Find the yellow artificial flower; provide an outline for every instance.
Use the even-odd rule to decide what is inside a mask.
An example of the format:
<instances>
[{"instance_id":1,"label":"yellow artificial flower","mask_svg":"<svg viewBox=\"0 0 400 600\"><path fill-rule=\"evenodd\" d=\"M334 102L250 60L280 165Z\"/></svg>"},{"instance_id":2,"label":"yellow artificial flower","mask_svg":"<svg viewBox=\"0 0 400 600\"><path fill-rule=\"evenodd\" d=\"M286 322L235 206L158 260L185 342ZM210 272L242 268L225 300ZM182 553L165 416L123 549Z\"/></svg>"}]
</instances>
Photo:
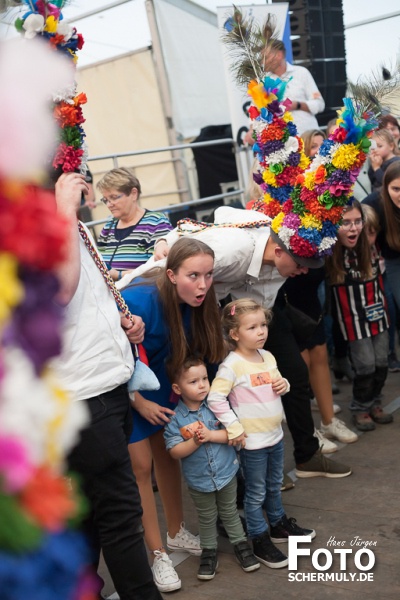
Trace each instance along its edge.
<instances>
[{"instance_id":1,"label":"yellow artificial flower","mask_svg":"<svg viewBox=\"0 0 400 600\"><path fill-rule=\"evenodd\" d=\"M278 187L275 175L268 170L270 169L266 169L262 174L263 179L266 184L271 185L275 187Z\"/></svg>"},{"instance_id":2,"label":"yellow artificial flower","mask_svg":"<svg viewBox=\"0 0 400 600\"><path fill-rule=\"evenodd\" d=\"M303 151L300 153L300 157L299 166L304 172L307 169L311 161L310 160L305 154Z\"/></svg>"},{"instance_id":3,"label":"yellow artificial flower","mask_svg":"<svg viewBox=\"0 0 400 600\"><path fill-rule=\"evenodd\" d=\"M282 117L281 117L283 121L288 122L289 122L293 121L293 117L291 113L289 111L285 111L285 112Z\"/></svg>"},{"instance_id":4,"label":"yellow artificial flower","mask_svg":"<svg viewBox=\"0 0 400 600\"><path fill-rule=\"evenodd\" d=\"M275 201L274 200L271 195L267 192L266 192L263 197L263 201L267 204L273 201Z\"/></svg>"},{"instance_id":5,"label":"yellow artificial flower","mask_svg":"<svg viewBox=\"0 0 400 600\"><path fill-rule=\"evenodd\" d=\"M46 20L46 24L44 28L44 31L53 34L57 32L58 23L58 19L55 19L55 17L51 15L52 16L48 16Z\"/></svg>"},{"instance_id":6,"label":"yellow artificial flower","mask_svg":"<svg viewBox=\"0 0 400 600\"><path fill-rule=\"evenodd\" d=\"M322 228L322 222L314 216L310 214L308 214L301 217L301 221L302 227L307 228L309 228L321 230Z\"/></svg>"},{"instance_id":7,"label":"yellow artificial flower","mask_svg":"<svg viewBox=\"0 0 400 600\"><path fill-rule=\"evenodd\" d=\"M259 110L267 105L267 95L263 86L262 83L259 83L252 79L248 86L248 93L253 99L254 103Z\"/></svg>"},{"instance_id":8,"label":"yellow artificial flower","mask_svg":"<svg viewBox=\"0 0 400 600\"><path fill-rule=\"evenodd\" d=\"M307 172L306 172L304 176L305 178L304 185L307 189L312 190L314 189L315 183L315 172L311 171Z\"/></svg>"},{"instance_id":9,"label":"yellow artificial flower","mask_svg":"<svg viewBox=\"0 0 400 600\"><path fill-rule=\"evenodd\" d=\"M353 166L357 159L359 154L359 149L353 144L342 144L335 153L332 159L332 164L337 168L344 170L348 170Z\"/></svg>"},{"instance_id":10,"label":"yellow artificial flower","mask_svg":"<svg viewBox=\"0 0 400 600\"><path fill-rule=\"evenodd\" d=\"M18 263L15 257L7 253L0 253L0 325L8 318L11 312L12 308L20 303L24 294L24 289L18 277Z\"/></svg>"},{"instance_id":11,"label":"yellow artificial flower","mask_svg":"<svg viewBox=\"0 0 400 600\"><path fill-rule=\"evenodd\" d=\"M282 223L285 217L285 213L284 212L280 212L272 221L271 226L272 230L276 233L278 233L282 225Z\"/></svg>"}]
</instances>

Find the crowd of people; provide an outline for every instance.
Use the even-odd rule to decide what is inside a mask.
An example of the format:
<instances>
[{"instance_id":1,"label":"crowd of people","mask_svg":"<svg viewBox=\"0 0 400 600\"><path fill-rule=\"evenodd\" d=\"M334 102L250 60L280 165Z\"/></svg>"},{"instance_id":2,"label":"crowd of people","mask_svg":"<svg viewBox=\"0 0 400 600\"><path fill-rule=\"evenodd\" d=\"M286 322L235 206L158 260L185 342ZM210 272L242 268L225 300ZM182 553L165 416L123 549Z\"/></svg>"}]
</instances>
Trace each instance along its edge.
<instances>
[{"instance_id":1,"label":"crowd of people","mask_svg":"<svg viewBox=\"0 0 400 600\"><path fill-rule=\"evenodd\" d=\"M96 186L112 215L103 228L96 249L87 229L71 227L69 261L60 272L59 302L66 306L65 349L58 369L65 386L90 407L91 423L68 459L71 468L78 472L92 509L83 525L93 547L93 564L97 567L101 549L121 600L149 600L181 588L182 583L166 550L180 550L199 557L198 580L210 580L217 574L217 523L220 518L242 570L253 573L262 564L272 569L287 567L288 557L277 547L291 535L316 536L312 522L303 527L286 514L281 493L294 485L283 473L283 417L292 437L296 477L324 477L333 479L351 476L352 467L326 457L338 449L334 442L355 443L359 435L336 416L341 408L334 404L331 366L340 358L352 383L351 422L357 431L369 431L394 420L382 407L382 390L389 371L400 371L396 355L397 313L400 307L400 169L398 144L400 129L394 116L386 115L374 135L374 147L370 155L371 194L362 204L355 199L345 208L333 254L325 260L313 260L289 250L271 228L269 218L253 203L263 195L255 186L249 209L221 207L215 211L214 221L195 230L176 231L162 213L145 210L140 204L141 185L129 168L113 168ZM314 115L324 109L324 101L307 70L287 64L284 46L280 43L265 55L265 70L290 79L287 90L303 141L304 149L311 162L329 133L319 129ZM79 208L82 195L90 192L83 176L71 173L62 175L56 186L57 209L72 223ZM159 381L158 390L127 392L126 385L135 366L130 344L143 344L149 366ZM198 514L199 536L186 529L182 497L181 470ZM167 540L162 539L154 490L154 477L167 524ZM245 527L237 511L237 474L243 476ZM312 334L303 335L297 331L293 310L313 323ZM317 407L322 418L318 429L314 424L312 409ZM141 269L153 256L153 268ZM121 283L121 295L113 282Z\"/></svg>"}]
</instances>

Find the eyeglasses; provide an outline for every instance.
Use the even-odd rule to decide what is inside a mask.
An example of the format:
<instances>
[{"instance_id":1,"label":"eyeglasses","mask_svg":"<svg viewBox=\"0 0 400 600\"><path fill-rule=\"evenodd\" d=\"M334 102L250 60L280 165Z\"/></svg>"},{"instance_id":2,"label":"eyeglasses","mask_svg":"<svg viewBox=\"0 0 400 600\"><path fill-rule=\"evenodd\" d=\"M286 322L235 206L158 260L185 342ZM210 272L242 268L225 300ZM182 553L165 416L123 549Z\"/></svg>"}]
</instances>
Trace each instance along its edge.
<instances>
[{"instance_id":1,"label":"eyeglasses","mask_svg":"<svg viewBox=\"0 0 400 600\"><path fill-rule=\"evenodd\" d=\"M347 220L343 220L341 226L342 229L346 230L350 230L353 226L357 229L362 229L364 225L363 221L360 217L360 219L356 219L353 221Z\"/></svg>"},{"instance_id":2,"label":"eyeglasses","mask_svg":"<svg viewBox=\"0 0 400 600\"><path fill-rule=\"evenodd\" d=\"M101 202L108 206L109 203L113 203L117 201L125 195L126 194L121 194L117 196L113 196L109 198L104 198L106 197L101 198Z\"/></svg>"}]
</instances>

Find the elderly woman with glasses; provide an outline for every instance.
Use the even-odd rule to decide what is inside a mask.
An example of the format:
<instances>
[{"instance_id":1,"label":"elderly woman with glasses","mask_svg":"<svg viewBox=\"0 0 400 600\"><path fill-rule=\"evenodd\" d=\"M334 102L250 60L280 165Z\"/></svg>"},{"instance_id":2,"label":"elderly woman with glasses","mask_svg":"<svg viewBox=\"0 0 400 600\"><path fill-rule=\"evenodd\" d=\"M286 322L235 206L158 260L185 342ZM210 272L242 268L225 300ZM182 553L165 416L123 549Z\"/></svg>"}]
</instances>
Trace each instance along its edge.
<instances>
[{"instance_id":1,"label":"elderly woman with glasses","mask_svg":"<svg viewBox=\"0 0 400 600\"><path fill-rule=\"evenodd\" d=\"M106 223L98 240L98 248L109 270L110 275L115 281L120 279L127 271L131 271L147 261L154 253L155 244L162 239L172 229L172 225L163 213L144 209L139 204L141 189L140 182L128 168L116 168L108 172L99 182L97 186L103 196L101 200L109 209L112 216Z\"/></svg>"}]
</instances>

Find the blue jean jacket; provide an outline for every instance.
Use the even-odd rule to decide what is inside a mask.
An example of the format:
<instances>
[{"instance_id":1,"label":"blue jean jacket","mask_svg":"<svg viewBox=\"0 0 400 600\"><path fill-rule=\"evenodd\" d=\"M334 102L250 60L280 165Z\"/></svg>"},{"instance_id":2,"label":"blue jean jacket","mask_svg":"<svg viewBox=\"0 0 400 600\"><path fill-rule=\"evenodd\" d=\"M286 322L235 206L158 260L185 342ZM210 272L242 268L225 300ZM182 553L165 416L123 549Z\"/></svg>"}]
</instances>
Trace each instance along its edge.
<instances>
[{"instance_id":1,"label":"blue jean jacket","mask_svg":"<svg viewBox=\"0 0 400 600\"><path fill-rule=\"evenodd\" d=\"M203 492L211 492L222 489L232 480L239 468L239 464L236 452L233 447L226 444L208 442L199 446L191 455L181 459L183 475L189 487L195 490ZM202 421L209 430L220 430L222 426L209 408L206 402L202 402L197 411L189 410L185 404L180 400L170 421L165 427L164 434L167 451L185 440L180 431L181 428L197 421Z\"/></svg>"}]
</instances>

